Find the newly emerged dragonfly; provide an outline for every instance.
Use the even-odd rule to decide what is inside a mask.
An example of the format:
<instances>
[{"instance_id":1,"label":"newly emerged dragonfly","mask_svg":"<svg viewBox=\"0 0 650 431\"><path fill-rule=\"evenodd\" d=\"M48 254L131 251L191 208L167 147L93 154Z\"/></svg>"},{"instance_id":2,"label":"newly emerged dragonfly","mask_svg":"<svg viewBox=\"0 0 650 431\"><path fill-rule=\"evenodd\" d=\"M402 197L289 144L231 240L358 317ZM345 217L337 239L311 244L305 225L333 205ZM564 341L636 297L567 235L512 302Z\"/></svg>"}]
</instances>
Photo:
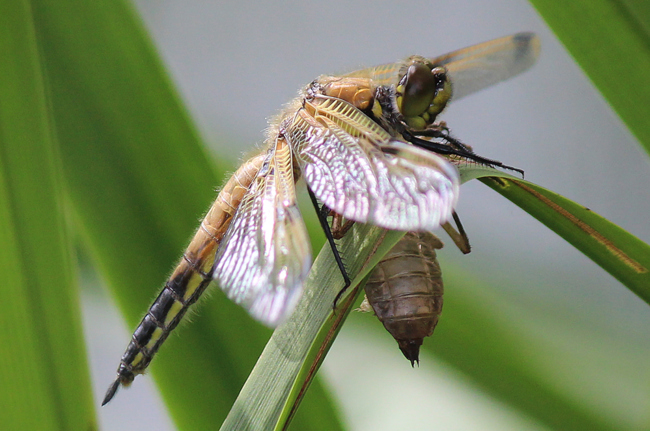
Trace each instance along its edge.
<instances>
[{"instance_id":1,"label":"newly emerged dragonfly","mask_svg":"<svg viewBox=\"0 0 650 431\"><path fill-rule=\"evenodd\" d=\"M364 311L373 311L384 326L397 342L400 349L413 366L415 362L419 362L419 351L424 339L432 335L442 311L443 301L443 282L442 273L435 250L443 248L443 242L431 232L408 232L383 258L372 271L365 286L366 297L360 308ZM470 252L470 244L460 222L454 214L460 232L456 231L448 221L442 226L461 251L466 254Z\"/></svg>"},{"instance_id":2,"label":"newly emerged dragonfly","mask_svg":"<svg viewBox=\"0 0 650 431\"><path fill-rule=\"evenodd\" d=\"M145 370L164 341L212 280L216 281L229 298L246 308L255 319L269 326L277 326L290 314L300 296L302 286L311 266L310 247L305 227L296 203L295 182L303 177L314 201L352 221L373 224L386 229L409 231L433 231L450 218L458 197L459 179L458 169L443 156L451 155L498 167L507 167L498 162L481 157L449 135L447 128L434 120L451 98L457 99L525 71L533 64L539 50L539 40L531 33L520 33L430 59L413 55L402 62L384 65L339 76L321 76L304 88L300 95L280 114L268 133L266 152L244 163L223 188L165 286L135 331L119 365L115 382L108 389L103 404L111 400L120 385L128 385ZM340 272L346 277L345 269L339 259ZM327 221L320 217L327 234Z\"/></svg>"}]
</instances>

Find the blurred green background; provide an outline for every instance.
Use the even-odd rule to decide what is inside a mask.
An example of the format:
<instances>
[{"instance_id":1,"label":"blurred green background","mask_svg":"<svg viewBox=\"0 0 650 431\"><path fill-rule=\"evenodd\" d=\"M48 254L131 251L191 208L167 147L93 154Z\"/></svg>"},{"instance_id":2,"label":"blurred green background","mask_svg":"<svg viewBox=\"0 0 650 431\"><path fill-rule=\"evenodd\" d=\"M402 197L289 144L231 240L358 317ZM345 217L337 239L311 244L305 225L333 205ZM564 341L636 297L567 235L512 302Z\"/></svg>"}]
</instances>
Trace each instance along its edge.
<instances>
[{"instance_id":1,"label":"blurred green background","mask_svg":"<svg viewBox=\"0 0 650 431\"><path fill-rule=\"evenodd\" d=\"M525 170L527 179L582 204L650 243L650 198L648 157L529 4L521 1L391 2L176 2L141 0L134 3L203 142L209 144L209 155L220 169L231 169L262 140L267 120L305 84L320 74L343 72L395 60L414 53L431 56L520 31L535 31L543 43L538 63L528 73L451 105L443 117L454 133L478 153ZM458 210L473 245L472 253L463 257L449 241L440 255L446 287L444 313L433 337L426 341L419 368L412 369L374 316L356 313L349 319L320 371L321 381L332 391L341 421L348 430L419 429L497 430L508 429L583 429L650 430L650 336L650 311L645 303L552 232L476 180L463 186ZM82 287L84 332L89 350L94 399L85 402L98 405L129 339L136 315L141 315L182 251L174 244L187 240L220 183L220 174L199 158L164 148L133 156L146 162L153 176L170 176L155 169L177 160L185 164L197 160L192 190L145 188L149 173L132 174L129 159L116 159L99 145L88 149L100 164L125 167L115 184L139 186L116 210L133 217L162 216L151 220L151 236L181 217L178 229L145 246L116 239L103 253L133 255L133 269L108 280L116 284L129 277L142 277L138 303L120 305L131 312L128 325L119 315L110 294L94 269L102 269L78 215L66 212L57 217L73 226L69 235L81 245L76 253ZM202 356L192 363L179 363L176 375L166 379L169 392L186 372L205 377L205 386L219 385L236 394L240 379L252 365L268 331L250 332L235 322L246 314L214 305L224 303L221 292L214 292L193 322L182 326L156 360L173 363L175 352L212 336L197 329L232 322L231 337L243 347L225 357L221 363L238 371L231 381L212 379ZM139 378L97 414L101 430L175 429L154 387L151 375ZM110 113L74 112L78 101L73 93L59 95L72 119L91 118L99 124L116 121L131 125L130 139L148 144L148 126L138 130L139 119L122 113L119 103ZM494 343L494 353L476 359L472 345L457 342L474 338L478 344ZM123 62L137 65L143 54L127 44L106 55L127 52ZM70 128L71 134L109 144L114 136L93 136L93 130ZM161 267L156 278L137 273L142 260ZM199 402L227 409L232 399L214 399L206 391ZM117 14L101 22L100 30L110 31L122 18ZM67 53L48 51L65 66L56 76L66 77ZM158 91L145 75L139 77L144 95ZM195 132L171 128L155 132L190 137ZM100 184L95 197L97 206L110 195ZM42 44L52 27L37 27L36 34ZM165 115L181 115L151 110L158 124L165 124ZM34 7L36 22L47 14L47 7ZM148 196L137 209L127 203L139 196ZM85 82L77 82L79 91L88 89ZM88 172L83 181L93 181L93 172ZM68 124L58 117L58 128ZM69 24L72 40L76 25ZM511 380L500 375L514 372Z\"/></svg>"},{"instance_id":2,"label":"blurred green background","mask_svg":"<svg viewBox=\"0 0 650 431\"><path fill-rule=\"evenodd\" d=\"M336 2L238 3L234 5L201 1L186 3L140 1L136 3L202 134L218 156L237 164L243 153L261 142L267 118L293 97L301 86L320 74L344 72L366 65L392 61L413 53L435 55L519 31L535 31L542 39L542 52L538 64L526 74L452 105L443 117L455 133L482 155L525 169L526 178L585 205L646 241L650 240L650 199L648 158L528 3L515 1L477 2ZM644 429L650 426L649 309L640 299L538 222L478 182L463 185L459 211L473 246L473 253L464 257L450 244L440 254L446 281L445 311L418 369L411 369L391 338L371 315L352 315L325 362L321 375L339 399L344 422L354 429L536 429L545 428L505 404L482 393L479 387L435 355L437 338L443 338L463 316L455 316L454 304L467 296L488 307L524 344L512 347L511 355L520 355L546 387L600 422L614 424L613 429ZM119 356L129 329L124 328L113 351ZM111 361L102 372L110 380ZM141 396L122 393L121 397L142 400Z\"/></svg>"}]
</instances>

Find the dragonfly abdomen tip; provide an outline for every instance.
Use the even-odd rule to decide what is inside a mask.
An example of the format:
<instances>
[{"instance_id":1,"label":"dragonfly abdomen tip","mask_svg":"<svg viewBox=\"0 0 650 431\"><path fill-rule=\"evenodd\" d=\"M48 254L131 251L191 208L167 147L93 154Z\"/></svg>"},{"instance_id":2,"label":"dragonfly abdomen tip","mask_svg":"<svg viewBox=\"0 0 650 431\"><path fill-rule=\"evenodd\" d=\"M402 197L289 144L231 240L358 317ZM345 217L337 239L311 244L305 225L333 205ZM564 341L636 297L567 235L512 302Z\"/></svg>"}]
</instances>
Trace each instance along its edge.
<instances>
[{"instance_id":1,"label":"dragonfly abdomen tip","mask_svg":"<svg viewBox=\"0 0 650 431\"><path fill-rule=\"evenodd\" d=\"M118 377L108 389L101 405L103 406L110 402L111 400L115 395L120 385L121 381L119 377Z\"/></svg>"}]
</instances>

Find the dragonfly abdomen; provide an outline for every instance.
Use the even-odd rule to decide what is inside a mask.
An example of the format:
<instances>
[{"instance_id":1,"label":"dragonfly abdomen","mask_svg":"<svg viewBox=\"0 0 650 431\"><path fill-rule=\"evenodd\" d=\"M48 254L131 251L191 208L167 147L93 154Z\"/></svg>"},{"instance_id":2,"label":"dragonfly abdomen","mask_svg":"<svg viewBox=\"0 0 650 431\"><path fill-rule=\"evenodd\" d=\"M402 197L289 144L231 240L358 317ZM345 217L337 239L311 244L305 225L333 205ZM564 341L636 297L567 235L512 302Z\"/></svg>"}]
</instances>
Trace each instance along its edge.
<instances>
[{"instance_id":1,"label":"dragonfly abdomen","mask_svg":"<svg viewBox=\"0 0 650 431\"><path fill-rule=\"evenodd\" d=\"M212 280L212 273L217 249L243 197L259 171L265 158L263 153L248 161L237 170L222 189L183 255L181 260L165 284L164 288L151 306L133 334L131 341L122 357L117 373L117 378L107 392L103 404L107 403L114 395L120 384L127 386L133 381L136 375L143 373L160 347L174 328L178 325L190 306L196 302Z\"/></svg>"},{"instance_id":2,"label":"dragonfly abdomen","mask_svg":"<svg viewBox=\"0 0 650 431\"><path fill-rule=\"evenodd\" d=\"M384 258L373 271L365 287L366 296L376 315L395 339L404 355L412 364L419 359L419 348L425 338L432 334L442 310L443 298L443 286L441 270L436 257L435 249L442 248L442 242L434 235L429 232L408 232Z\"/></svg>"}]
</instances>

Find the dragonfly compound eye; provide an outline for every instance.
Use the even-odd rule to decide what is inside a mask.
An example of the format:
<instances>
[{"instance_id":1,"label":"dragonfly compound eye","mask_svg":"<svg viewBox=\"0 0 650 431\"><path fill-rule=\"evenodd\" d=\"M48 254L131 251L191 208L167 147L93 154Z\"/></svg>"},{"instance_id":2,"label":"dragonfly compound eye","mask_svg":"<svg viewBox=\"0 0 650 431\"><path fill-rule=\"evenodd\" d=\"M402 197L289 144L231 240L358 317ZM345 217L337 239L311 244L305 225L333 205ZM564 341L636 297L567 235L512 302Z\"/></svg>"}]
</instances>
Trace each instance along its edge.
<instances>
[{"instance_id":1,"label":"dragonfly compound eye","mask_svg":"<svg viewBox=\"0 0 650 431\"><path fill-rule=\"evenodd\" d=\"M402 93L401 102L399 106L401 112L406 118L419 116L427 110L436 92L436 80L431 71L425 64L417 63L409 66L405 75L397 90L399 94Z\"/></svg>"},{"instance_id":2,"label":"dragonfly compound eye","mask_svg":"<svg viewBox=\"0 0 650 431\"><path fill-rule=\"evenodd\" d=\"M451 82L448 78L446 69L442 67L437 67L431 70L431 74L435 78L436 84L436 93L427 111L431 118L430 122L434 121L436 116L442 112L451 98L452 94L452 87Z\"/></svg>"},{"instance_id":3,"label":"dragonfly compound eye","mask_svg":"<svg viewBox=\"0 0 650 431\"><path fill-rule=\"evenodd\" d=\"M410 65L397 87L397 106L409 126L414 129L424 129L434 122L437 115L444 109L452 94L451 84L448 78L446 69L442 67L433 68L425 63L417 62Z\"/></svg>"}]
</instances>

